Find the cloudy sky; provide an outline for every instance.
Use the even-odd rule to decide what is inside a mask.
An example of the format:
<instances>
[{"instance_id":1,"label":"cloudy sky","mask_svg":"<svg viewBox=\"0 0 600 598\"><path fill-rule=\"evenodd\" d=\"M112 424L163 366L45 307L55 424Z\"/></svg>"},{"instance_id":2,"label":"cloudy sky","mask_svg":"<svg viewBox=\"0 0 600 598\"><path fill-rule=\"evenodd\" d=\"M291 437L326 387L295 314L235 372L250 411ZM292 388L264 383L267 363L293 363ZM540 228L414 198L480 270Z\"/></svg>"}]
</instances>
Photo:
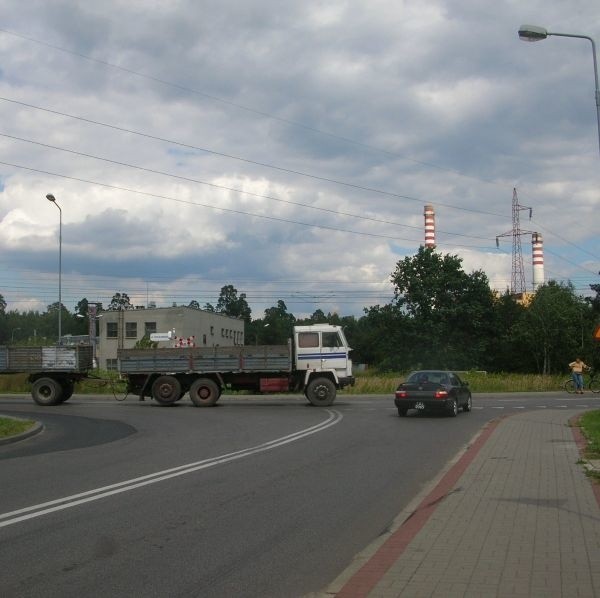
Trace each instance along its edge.
<instances>
[{"instance_id":1,"label":"cloudy sky","mask_svg":"<svg viewBox=\"0 0 600 598\"><path fill-rule=\"evenodd\" d=\"M297 317L318 310L360 315L364 306L388 303L393 293L389 278L399 260L414 254L424 242L423 210L426 203L435 206L437 249L461 256L466 272L482 268L494 288L504 291L511 283L511 235L495 238L510 231L513 187L521 205L534 209L520 211L521 230L543 234L546 279L571 280L581 294L599 279L600 166L591 45L587 40L552 37L537 43L520 42L516 32L522 23L544 26L550 31L588 35L600 42L600 9L596 0L301 0L170 0L105 0L96 4L67 0L1 0L0 43L0 289L10 309L42 309L58 299L59 210L44 197L51 192L62 209L62 299L70 311L81 298L108 303L115 292L126 292L137 306L216 302L221 287L230 283L246 295L255 319L281 298ZM521 236L526 287L532 286L531 234Z\"/></svg>"}]
</instances>

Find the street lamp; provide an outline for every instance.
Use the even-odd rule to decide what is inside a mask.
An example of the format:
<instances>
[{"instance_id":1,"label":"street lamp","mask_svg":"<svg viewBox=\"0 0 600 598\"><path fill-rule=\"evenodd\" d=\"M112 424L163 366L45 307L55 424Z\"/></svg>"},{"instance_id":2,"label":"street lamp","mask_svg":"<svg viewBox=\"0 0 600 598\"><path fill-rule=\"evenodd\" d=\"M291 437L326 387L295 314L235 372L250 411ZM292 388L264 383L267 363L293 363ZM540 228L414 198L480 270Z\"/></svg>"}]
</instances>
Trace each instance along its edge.
<instances>
[{"instance_id":1,"label":"street lamp","mask_svg":"<svg viewBox=\"0 0 600 598\"><path fill-rule=\"evenodd\" d=\"M46 198L58 208L59 212L59 268L58 272L59 276L59 291L58 314L58 344L61 345L62 333L62 286L61 282L62 274L61 269L62 271L62 211L55 197L51 194L47 194Z\"/></svg>"},{"instance_id":2,"label":"street lamp","mask_svg":"<svg viewBox=\"0 0 600 598\"><path fill-rule=\"evenodd\" d=\"M595 79L595 95L597 115L599 150L600 152L600 92L595 42L591 37L583 35L549 32L543 27L528 25L522 25L519 29L518 33L520 40L531 42L543 40L550 36L555 36L577 38L590 40L592 47L594 73Z\"/></svg>"}]
</instances>

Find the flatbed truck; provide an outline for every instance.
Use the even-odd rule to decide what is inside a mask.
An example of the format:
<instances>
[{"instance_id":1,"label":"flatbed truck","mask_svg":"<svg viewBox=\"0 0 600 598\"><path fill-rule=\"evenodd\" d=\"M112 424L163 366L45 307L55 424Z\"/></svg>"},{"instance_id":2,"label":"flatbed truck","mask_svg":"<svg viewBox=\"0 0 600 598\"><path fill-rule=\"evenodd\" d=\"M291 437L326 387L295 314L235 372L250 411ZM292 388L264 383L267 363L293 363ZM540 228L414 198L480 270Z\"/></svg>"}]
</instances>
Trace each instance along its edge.
<instances>
[{"instance_id":1,"label":"flatbed truck","mask_svg":"<svg viewBox=\"0 0 600 598\"><path fill-rule=\"evenodd\" d=\"M327 324L296 326L287 345L253 345L222 347L200 347L137 349L119 349L118 354L119 371L126 381L128 392L137 394L141 400L148 396L161 405L172 405L188 393L193 404L198 407L215 405L224 390L248 390L256 392L303 392L310 403L319 406L329 406L335 401L337 390L354 384L349 347L341 327Z\"/></svg>"}]
</instances>

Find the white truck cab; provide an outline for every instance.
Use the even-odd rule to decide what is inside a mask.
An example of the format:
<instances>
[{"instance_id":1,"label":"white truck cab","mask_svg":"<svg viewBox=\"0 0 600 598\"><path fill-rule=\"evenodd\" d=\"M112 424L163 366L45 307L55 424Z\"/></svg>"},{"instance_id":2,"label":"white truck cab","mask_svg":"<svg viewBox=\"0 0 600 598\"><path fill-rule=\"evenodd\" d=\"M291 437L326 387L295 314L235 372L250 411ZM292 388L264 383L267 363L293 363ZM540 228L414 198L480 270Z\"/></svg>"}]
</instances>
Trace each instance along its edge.
<instances>
[{"instance_id":1,"label":"white truck cab","mask_svg":"<svg viewBox=\"0 0 600 598\"><path fill-rule=\"evenodd\" d=\"M305 386L308 386L310 378L319 373L329 373L336 386L340 388L354 384L354 377L352 373L352 362L349 356L350 349L341 326L326 324L314 324L316 325L294 327L295 363L295 369L299 371L306 371Z\"/></svg>"}]
</instances>

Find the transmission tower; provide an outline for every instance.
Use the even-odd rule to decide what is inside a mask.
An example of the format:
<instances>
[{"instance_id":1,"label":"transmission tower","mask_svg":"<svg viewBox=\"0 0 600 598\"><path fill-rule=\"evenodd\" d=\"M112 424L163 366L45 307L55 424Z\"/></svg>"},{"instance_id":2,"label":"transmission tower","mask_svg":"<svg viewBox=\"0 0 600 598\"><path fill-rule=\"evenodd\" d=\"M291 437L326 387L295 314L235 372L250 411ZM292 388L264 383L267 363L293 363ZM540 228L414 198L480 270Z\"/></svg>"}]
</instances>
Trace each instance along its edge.
<instances>
[{"instance_id":1,"label":"transmission tower","mask_svg":"<svg viewBox=\"0 0 600 598\"><path fill-rule=\"evenodd\" d=\"M516 188L514 188L512 202L512 230L497 236L495 245L499 246L499 238L503 237L512 236L512 258L511 281L510 293L514 295L525 293L526 289L521 242L521 235L526 234L533 234L529 231L521 230L520 225L520 211L525 210L529 210L529 217L531 220L532 214L532 208L520 205L518 199Z\"/></svg>"}]
</instances>

